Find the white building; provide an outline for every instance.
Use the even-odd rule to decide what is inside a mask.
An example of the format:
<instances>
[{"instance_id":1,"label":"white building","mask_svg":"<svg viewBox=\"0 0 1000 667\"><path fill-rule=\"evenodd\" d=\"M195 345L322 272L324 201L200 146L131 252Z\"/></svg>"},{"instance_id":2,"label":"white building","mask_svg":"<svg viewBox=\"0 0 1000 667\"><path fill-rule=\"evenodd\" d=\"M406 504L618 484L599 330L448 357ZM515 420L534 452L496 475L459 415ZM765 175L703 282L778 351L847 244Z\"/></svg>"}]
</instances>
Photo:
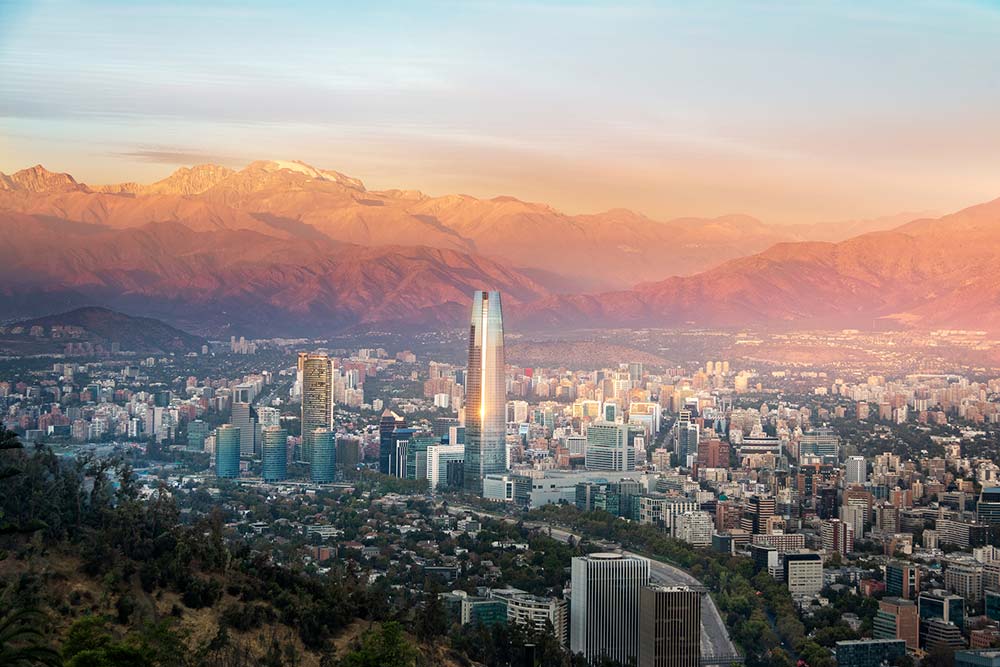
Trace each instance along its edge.
<instances>
[{"instance_id":1,"label":"white building","mask_svg":"<svg viewBox=\"0 0 1000 667\"><path fill-rule=\"evenodd\" d=\"M635 469L635 449L629 444L629 429L627 425L619 423L603 422L595 422L587 428L587 443L585 464L588 470L627 471Z\"/></svg>"},{"instance_id":2,"label":"white building","mask_svg":"<svg viewBox=\"0 0 1000 667\"><path fill-rule=\"evenodd\" d=\"M447 478L447 467L449 462L464 460L465 447L462 443L457 445L432 445L427 447L426 458L427 478L429 482L429 489L434 490L445 485Z\"/></svg>"},{"instance_id":3,"label":"white building","mask_svg":"<svg viewBox=\"0 0 1000 667\"><path fill-rule=\"evenodd\" d=\"M641 588L649 584L650 564L647 558L611 553L597 553L573 558L571 570L571 611L570 648L573 653L582 653L590 663L604 656L624 664L638 659L639 623L639 596Z\"/></svg>"},{"instance_id":4,"label":"white building","mask_svg":"<svg viewBox=\"0 0 1000 667\"><path fill-rule=\"evenodd\" d=\"M845 482L848 484L864 484L867 480L867 470L866 461L863 456L849 456L846 462L846 467Z\"/></svg>"},{"instance_id":5,"label":"white building","mask_svg":"<svg viewBox=\"0 0 1000 667\"><path fill-rule=\"evenodd\" d=\"M797 553L789 553L784 555L784 571L785 579L789 592L794 596L798 595L811 596L818 595L822 589L823 583L823 574L822 559L819 553L813 552L801 551Z\"/></svg>"},{"instance_id":6,"label":"white building","mask_svg":"<svg viewBox=\"0 0 1000 667\"><path fill-rule=\"evenodd\" d=\"M518 589L496 589L491 591L490 596L506 600L508 622L532 627L541 632L545 632L550 624L555 636L563 647L568 645L569 628L568 605L564 599L535 596Z\"/></svg>"},{"instance_id":7,"label":"white building","mask_svg":"<svg viewBox=\"0 0 1000 667\"><path fill-rule=\"evenodd\" d=\"M675 534L678 539L697 547L710 547L712 543L712 534L714 527L714 523L710 514L704 511L694 511L685 513L676 518L675 523L676 528Z\"/></svg>"}]
</instances>

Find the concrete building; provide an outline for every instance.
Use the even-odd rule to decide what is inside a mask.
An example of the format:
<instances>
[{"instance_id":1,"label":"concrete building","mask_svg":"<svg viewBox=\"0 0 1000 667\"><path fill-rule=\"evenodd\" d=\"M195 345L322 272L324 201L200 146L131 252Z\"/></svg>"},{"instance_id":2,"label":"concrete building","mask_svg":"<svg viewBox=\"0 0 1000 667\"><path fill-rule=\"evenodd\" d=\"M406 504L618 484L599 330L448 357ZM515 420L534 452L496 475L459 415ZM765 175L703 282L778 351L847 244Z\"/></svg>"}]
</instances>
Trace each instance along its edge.
<instances>
[{"instance_id":1,"label":"concrete building","mask_svg":"<svg viewBox=\"0 0 1000 667\"><path fill-rule=\"evenodd\" d=\"M646 586L640 590L640 621L638 667L699 667L701 656L701 593L685 587Z\"/></svg>"},{"instance_id":2,"label":"concrete building","mask_svg":"<svg viewBox=\"0 0 1000 667\"><path fill-rule=\"evenodd\" d=\"M506 602L507 616L508 623L515 623L531 627L540 632L546 632L550 628L556 638L563 647L568 646L569 638L569 607L566 600L538 596L516 589L496 589L490 592L491 597L502 599Z\"/></svg>"},{"instance_id":3,"label":"concrete building","mask_svg":"<svg viewBox=\"0 0 1000 667\"><path fill-rule=\"evenodd\" d=\"M917 605L911 600L906 600L896 597L886 597L879 601L879 608L873 621L873 636L878 639L899 639L904 640L908 649L915 650L919 648L919 621Z\"/></svg>"},{"instance_id":4,"label":"concrete building","mask_svg":"<svg viewBox=\"0 0 1000 667\"><path fill-rule=\"evenodd\" d=\"M854 527L850 523L842 521L838 519L833 519L828 521L824 521L821 526L821 537L823 549L829 553L839 553L845 555L852 552L854 547Z\"/></svg>"},{"instance_id":5,"label":"concrete building","mask_svg":"<svg viewBox=\"0 0 1000 667\"><path fill-rule=\"evenodd\" d=\"M796 553L789 553L784 556L784 578L789 591L793 595L803 595L810 596L819 594L823 585L823 575L822 558L819 553L803 551Z\"/></svg>"},{"instance_id":6,"label":"concrete building","mask_svg":"<svg viewBox=\"0 0 1000 667\"><path fill-rule=\"evenodd\" d=\"M944 573L944 583L947 590L964 598L968 603L974 604L983 598L983 567L974 565L953 563L947 566Z\"/></svg>"},{"instance_id":7,"label":"concrete building","mask_svg":"<svg viewBox=\"0 0 1000 667\"><path fill-rule=\"evenodd\" d=\"M849 456L845 464L845 483L861 485L867 481L867 462L863 456Z\"/></svg>"},{"instance_id":8,"label":"concrete building","mask_svg":"<svg viewBox=\"0 0 1000 667\"><path fill-rule=\"evenodd\" d=\"M449 462L459 462L464 461L465 449L465 444L455 445L432 445L427 448L426 461L427 477L430 489L434 490L444 487L447 481L447 471Z\"/></svg>"},{"instance_id":9,"label":"concrete building","mask_svg":"<svg viewBox=\"0 0 1000 667\"><path fill-rule=\"evenodd\" d=\"M708 512L700 511L682 513L675 521L676 529L674 533L677 538L696 547L710 547L712 542L712 535L714 526L712 517Z\"/></svg>"},{"instance_id":10,"label":"concrete building","mask_svg":"<svg viewBox=\"0 0 1000 667\"><path fill-rule=\"evenodd\" d=\"M588 470L603 471L627 471L635 469L635 450L629 444L629 428L627 424L608 422L596 422L588 426L587 433L587 443L585 457L585 464Z\"/></svg>"},{"instance_id":11,"label":"concrete building","mask_svg":"<svg viewBox=\"0 0 1000 667\"><path fill-rule=\"evenodd\" d=\"M604 656L622 663L638 659L640 590L649 584L650 570L649 561L644 558L612 553L596 553L573 558L571 569L571 611L570 648L573 653L582 653L587 660L593 662Z\"/></svg>"}]
</instances>

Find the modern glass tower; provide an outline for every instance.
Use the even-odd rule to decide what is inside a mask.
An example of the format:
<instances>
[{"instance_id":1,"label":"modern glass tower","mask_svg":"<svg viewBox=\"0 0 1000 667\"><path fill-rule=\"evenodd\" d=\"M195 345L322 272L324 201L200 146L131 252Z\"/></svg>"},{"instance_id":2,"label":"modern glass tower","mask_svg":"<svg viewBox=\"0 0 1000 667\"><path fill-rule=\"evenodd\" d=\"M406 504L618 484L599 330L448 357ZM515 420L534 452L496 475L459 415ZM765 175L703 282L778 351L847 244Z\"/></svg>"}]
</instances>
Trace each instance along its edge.
<instances>
[{"instance_id":1,"label":"modern glass tower","mask_svg":"<svg viewBox=\"0 0 1000 667\"><path fill-rule=\"evenodd\" d=\"M226 424L219 427L216 431L216 438L215 453L217 478L239 478L240 462L240 444L241 437L240 428Z\"/></svg>"},{"instance_id":2,"label":"modern glass tower","mask_svg":"<svg viewBox=\"0 0 1000 667\"><path fill-rule=\"evenodd\" d=\"M277 426L266 426L262 432L262 477L265 482L281 481L287 479L287 431Z\"/></svg>"},{"instance_id":3,"label":"modern glass tower","mask_svg":"<svg viewBox=\"0 0 1000 667\"><path fill-rule=\"evenodd\" d=\"M335 481L336 463L336 433L331 428L315 429L311 434L312 454L312 464L310 470L310 478L313 483L329 483Z\"/></svg>"},{"instance_id":4,"label":"modern glass tower","mask_svg":"<svg viewBox=\"0 0 1000 667\"><path fill-rule=\"evenodd\" d=\"M329 428L332 423L332 366L330 358L325 354L300 354L299 363L302 373L302 402L301 433L303 434L300 460L306 463L312 463L313 450L311 440L308 436L315 430Z\"/></svg>"},{"instance_id":5,"label":"modern glass tower","mask_svg":"<svg viewBox=\"0 0 1000 667\"><path fill-rule=\"evenodd\" d=\"M464 469L464 490L481 495L484 475L502 473L507 469L506 441L506 399L505 366L501 301L500 293L496 291L476 291L474 295L471 315L465 410L466 442Z\"/></svg>"}]
</instances>

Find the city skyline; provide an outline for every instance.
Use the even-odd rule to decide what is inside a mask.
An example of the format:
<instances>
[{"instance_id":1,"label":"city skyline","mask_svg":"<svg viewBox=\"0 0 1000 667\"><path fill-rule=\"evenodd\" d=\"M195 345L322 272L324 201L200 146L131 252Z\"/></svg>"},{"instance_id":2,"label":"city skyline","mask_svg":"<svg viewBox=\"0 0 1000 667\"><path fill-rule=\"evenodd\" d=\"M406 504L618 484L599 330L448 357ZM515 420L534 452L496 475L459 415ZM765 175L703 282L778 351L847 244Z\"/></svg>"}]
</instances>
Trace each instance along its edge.
<instances>
[{"instance_id":1,"label":"city skyline","mask_svg":"<svg viewBox=\"0 0 1000 667\"><path fill-rule=\"evenodd\" d=\"M0 642L0 663L26 667L283 665L345 667L1000 667L1000 149L1000 3L990 0L628 2L557 0L383 3L0 0Z\"/></svg>"}]
</instances>

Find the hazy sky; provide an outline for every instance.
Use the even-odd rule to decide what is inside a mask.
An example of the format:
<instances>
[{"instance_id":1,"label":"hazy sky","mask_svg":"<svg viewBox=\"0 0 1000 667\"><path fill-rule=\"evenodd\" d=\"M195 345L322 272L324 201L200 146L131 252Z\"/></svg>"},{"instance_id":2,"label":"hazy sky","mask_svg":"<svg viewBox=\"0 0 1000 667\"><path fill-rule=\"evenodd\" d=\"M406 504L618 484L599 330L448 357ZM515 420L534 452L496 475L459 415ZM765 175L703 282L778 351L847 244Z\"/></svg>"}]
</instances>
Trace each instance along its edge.
<instances>
[{"instance_id":1,"label":"hazy sky","mask_svg":"<svg viewBox=\"0 0 1000 667\"><path fill-rule=\"evenodd\" d=\"M0 172L40 163L88 182L157 180L179 166L209 161L239 167L256 158L297 159L360 177L372 188L413 187L432 194L515 195L577 213L626 206L657 217L745 212L771 221L806 222L871 216L928 208L946 211L1000 196L1000 0L956 2L752 2L591 3L575 2L252 3L166 2L0 2Z\"/></svg>"}]
</instances>

